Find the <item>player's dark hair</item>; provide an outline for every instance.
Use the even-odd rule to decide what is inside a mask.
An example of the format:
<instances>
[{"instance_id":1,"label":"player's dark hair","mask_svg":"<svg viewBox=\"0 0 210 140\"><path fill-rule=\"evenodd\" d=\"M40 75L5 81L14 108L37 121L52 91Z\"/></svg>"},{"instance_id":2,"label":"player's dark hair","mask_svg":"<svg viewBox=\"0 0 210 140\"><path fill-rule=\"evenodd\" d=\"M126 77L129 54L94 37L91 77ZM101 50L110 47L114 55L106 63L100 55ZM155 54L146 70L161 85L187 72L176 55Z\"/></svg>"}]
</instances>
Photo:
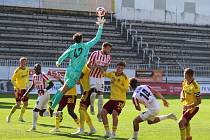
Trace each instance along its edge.
<instances>
[{"instance_id":1,"label":"player's dark hair","mask_svg":"<svg viewBox=\"0 0 210 140\"><path fill-rule=\"evenodd\" d=\"M184 72L186 72L184 73L190 76L193 77L194 73L194 71L190 68L185 68Z\"/></svg>"},{"instance_id":2,"label":"player's dark hair","mask_svg":"<svg viewBox=\"0 0 210 140\"><path fill-rule=\"evenodd\" d=\"M41 65L40 64L36 64L35 63L34 68L40 67L41 69Z\"/></svg>"},{"instance_id":3,"label":"player's dark hair","mask_svg":"<svg viewBox=\"0 0 210 140\"><path fill-rule=\"evenodd\" d=\"M117 66L121 66L125 67L126 66L126 62L122 62L124 61L117 63Z\"/></svg>"},{"instance_id":4,"label":"player's dark hair","mask_svg":"<svg viewBox=\"0 0 210 140\"><path fill-rule=\"evenodd\" d=\"M138 85L138 80L137 82L136 78L131 78L130 81L130 85L133 90L135 90Z\"/></svg>"},{"instance_id":5,"label":"player's dark hair","mask_svg":"<svg viewBox=\"0 0 210 140\"><path fill-rule=\"evenodd\" d=\"M102 47L107 47L108 45L111 49L112 48L112 44L108 42L104 42L102 45Z\"/></svg>"},{"instance_id":6,"label":"player's dark hair","mask_svg":"<svg viewBox=\"0 0 210 140\"><path fill-rule=\"evenodd\" d=\"M73 39L76 43L80 43L82 40L82 34L80 33L76 33L73 35Z\"/></svg>"}]
</instances>

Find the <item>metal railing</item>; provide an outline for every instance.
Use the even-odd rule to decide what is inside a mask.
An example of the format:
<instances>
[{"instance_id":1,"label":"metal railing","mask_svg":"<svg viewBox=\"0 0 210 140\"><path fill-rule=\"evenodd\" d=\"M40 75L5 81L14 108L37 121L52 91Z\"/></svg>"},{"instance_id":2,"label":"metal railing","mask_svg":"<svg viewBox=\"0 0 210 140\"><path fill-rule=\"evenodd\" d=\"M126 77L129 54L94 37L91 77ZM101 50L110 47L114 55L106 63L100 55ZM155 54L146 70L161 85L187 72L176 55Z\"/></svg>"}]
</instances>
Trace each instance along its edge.
<instances>
[{"instance_id":1,"label":"metal railing","mask_svg":"<svg viewBox=\"0 0 210 140\"><path fill-rule=\"evenodd\" d=\"M169 77L183 76L183 71L184 67L180 67L179 65L165 65L143 64L127 64L126 67L126 69L132 69L153 70L163 70L164 76ZM210 78L210 65L201 66L191 65L186 66L192 68L195 72L195 76L198 77ZM29 60L28 62L28 66L31 67L32 67L37 63L41 64L43 67L47 67L56 68L55 61L33 61ZM19 64L19 60L8 60L0 59L0 67L3 66L18 66ZM60 67L62 68L66 68L68 64L68 62L63 62ZM111 69L115 69L117 65L116 63L112 63L109 67ZM158 57L157 58L158 60Z\"/></svg>"}]
</instances>

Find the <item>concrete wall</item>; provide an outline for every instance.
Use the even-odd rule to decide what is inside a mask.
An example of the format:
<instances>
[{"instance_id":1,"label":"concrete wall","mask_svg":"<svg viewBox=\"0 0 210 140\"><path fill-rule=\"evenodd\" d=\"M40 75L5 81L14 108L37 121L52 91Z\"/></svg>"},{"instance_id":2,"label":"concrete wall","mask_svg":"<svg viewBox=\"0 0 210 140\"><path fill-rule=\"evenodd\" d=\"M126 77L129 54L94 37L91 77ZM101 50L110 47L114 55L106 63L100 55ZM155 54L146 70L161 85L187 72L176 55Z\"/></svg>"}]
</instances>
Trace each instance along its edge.
<instances>
[{"instance_id":1,"label":"concrete wall","mask_svg":"<svg viewBox=\"0 0 210 140\"><path fill-rule=\"evenodd\" d=\"M109 12L113 12L114 2L114 0L0 0L0 5L14 6L27 7L43 8L58 9L67 10L84 11L95 12L95 11L98 6L102 6Z\"/></svg>"},{"instance_id":2,"label":"concrete wall","mask_svg":"<svg viewBox=\"0 0 210 140\"><path fill-rule=\"evenodd\" d=\"M158 0L135 0L135 6L133 7L121 5L124 0L116 0L116 17L120 19L138 20L151 21L165 22L172 23L184 23L191 24L206 25L210 25L210 7L209 9L210 1L208 0L175 0L177 1L171 0L166 0L163 6L161 7L165 7L165 9L155 9L155 2L157 3ZM190 5L189 4L195 5L195 9L194 7L189 7ZM188 9L188 11L184 10ZM188 6L187 8L185 7Z\"/></svg>"}]
</instances>

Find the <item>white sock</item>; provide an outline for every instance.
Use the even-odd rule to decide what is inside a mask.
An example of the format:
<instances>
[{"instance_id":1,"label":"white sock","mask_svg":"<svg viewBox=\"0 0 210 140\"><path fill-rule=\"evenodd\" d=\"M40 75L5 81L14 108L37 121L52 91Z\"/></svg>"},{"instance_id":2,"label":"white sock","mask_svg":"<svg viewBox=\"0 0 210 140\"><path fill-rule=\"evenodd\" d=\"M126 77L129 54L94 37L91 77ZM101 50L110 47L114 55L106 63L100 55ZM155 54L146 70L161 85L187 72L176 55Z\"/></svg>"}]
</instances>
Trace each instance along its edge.
<instances>
[{"instance_id":1,"label":"white sock","mask_svg":"<svg viewBox=\"0 0 210 140\"><path fill-rule=\"evenodd\" d=\"M101 113L103 106L103 95L98 95L98 113Z\"/></svg>"},{"instance_id":2,"label":"white sock","mask_svg":"<svg viewBox=\"0 0 210 140\"><path fill-rule=\"evenodd\" d=\"M49 116L49 113L46 109L44 113L43 111L43 117L48 116Z\"/></svg>"},{"instance_id":3,"label":"white sock","mask_svg":"<svg viewBox=\"0 0 210 140\"><path fill-rule=\"evenodd\" d=\"M134 131L134 135L133 133L134 136L133 136L136 140L138 136L138 131Z\"/></svg>"},{"instance_id":4,"label":"white sock","mask_svg":"<svg viewBox=\"0 0 210 140\"><path fill-rule=\"evenodd\" d=\"M38 116L38 112L33 111L33 120L32 125L35 129L36 128Z\"/></svg>"},{"instance_id":5,"label":"white sock","mask_svg":"<svg viewBox=\"0 0 210 140\"><path fill-rule=\"evenodd\" d=\"M163 116L159 116L157 117L161 120L160 121L167 119L168 119L168 115L161 115Z\"/></svg>"},{"instance_id":6,"label":"white sock","mask_svg":"<svg viewBox=\"0 0 210 140\"><path fill-rule=\"evenodd\" d=\"M110 130L105 130L106 132L106 134L110 135Z\"/></svg>"},{"instance_id":7,"label":"white sock","mask_svg":"<svg viewBox=\"0 0 210 140\"><path fill-rule=\"evenodd\" d=\"M92 92L90 96L90 105L93 106L94 106L95 99L97 94L96 92Z\"/></svg>"},{"instance_id":8,"label":"white sock","mask_svg":"<svg viewBox=\"0 0 210 140\"><path fill-rule=\"evenodd\" d=\"M112 136L116 136L116 132L112 132Z\"/></svg>"},{"instance_id":9,"label":"white sock","mask_svg":"<svg viewBox=\"0 0 210 140\"><path fill-rule=\"evenodd\" d=\"M56 111L58 112L54 112L53 115L53 116L58 117L60 114L61 116L61 111ZM49 113L49 112L48 111L48 113Z\"/></svg>"}]
</instances>

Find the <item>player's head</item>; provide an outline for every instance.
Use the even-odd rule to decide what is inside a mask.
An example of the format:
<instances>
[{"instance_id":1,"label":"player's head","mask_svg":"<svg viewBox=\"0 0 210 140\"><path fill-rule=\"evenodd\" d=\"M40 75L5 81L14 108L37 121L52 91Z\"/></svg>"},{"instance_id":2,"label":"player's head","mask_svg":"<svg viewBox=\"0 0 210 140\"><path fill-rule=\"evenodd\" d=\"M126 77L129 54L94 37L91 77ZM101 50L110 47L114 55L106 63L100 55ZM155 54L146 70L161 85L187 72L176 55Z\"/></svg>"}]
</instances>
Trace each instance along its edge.
<instances>
[{"instance_id":1,"label":"player's head","mask_svg":"<svg viewBox=\"0 0 210 140\"><path fill-rule=\"evenodd\" d=\"M41 72L41 65L39 64L35 64L34 66L34 70L37 75L39 75Z\"/></svg>"},{"instance_id":2,"label":"player's head","mask_svg":"<svg viewBox=\"0 0 210 140\"><path fill-rule=\"evenodd\" d=\"M123 73L124 67L125 69L126 63L124 62L119 62L117 65L116 71L117 75L121 75Z\"/></svg>"},{"instance_id":3,"label":"player's head","mask_svg":"<svg viewBox=\"0 0 210 140\"><path fill-rule=\"evenodd\" d=\"M27 64L27 58L25 57L21 57L19 61L20 62L20 66L21 68L25 68Z\"/></svg>"},{"instance_id":4,"label":"player's head","mask_svg":"<svg viewBox=\"0 0 210 140\"><path fill-rule=\"evenodd\" d=\"M74 39L75 43L81 43L83 38L81 33L75 33L73 36L73 41Z\"/></svg>"},{"instance_id":5,"label":"player's head","mask_svg":"<svg viewBox=\"0 0 210 140\"><path fill-rule=\"evenodd\" d=\"M137 79L133 77L133 78L130 79L130 86L134 91L138 85L138 83Z\"/></svg>"},{"instance_id":6,"label":"player's head","mask_svg":"<svg viewBox=\"0 0 210 140\"><path fill-rule=\"evenodd\" d=\"M188 82L192 81L194 75L194 71L190 68L185 68L184 71L184 77Z\"/></svg>"},{"instance_id":7,"label":"player's head","mask_svg":"<svg viewBox=\"0 0 210 140\"><path fill-rule=\"evenodd\" d=\"M102 52L106 54L109 54L111 50L112 46L112 44L107 42L104 42L102 45Z\"/></svg>"}]
</instances>

